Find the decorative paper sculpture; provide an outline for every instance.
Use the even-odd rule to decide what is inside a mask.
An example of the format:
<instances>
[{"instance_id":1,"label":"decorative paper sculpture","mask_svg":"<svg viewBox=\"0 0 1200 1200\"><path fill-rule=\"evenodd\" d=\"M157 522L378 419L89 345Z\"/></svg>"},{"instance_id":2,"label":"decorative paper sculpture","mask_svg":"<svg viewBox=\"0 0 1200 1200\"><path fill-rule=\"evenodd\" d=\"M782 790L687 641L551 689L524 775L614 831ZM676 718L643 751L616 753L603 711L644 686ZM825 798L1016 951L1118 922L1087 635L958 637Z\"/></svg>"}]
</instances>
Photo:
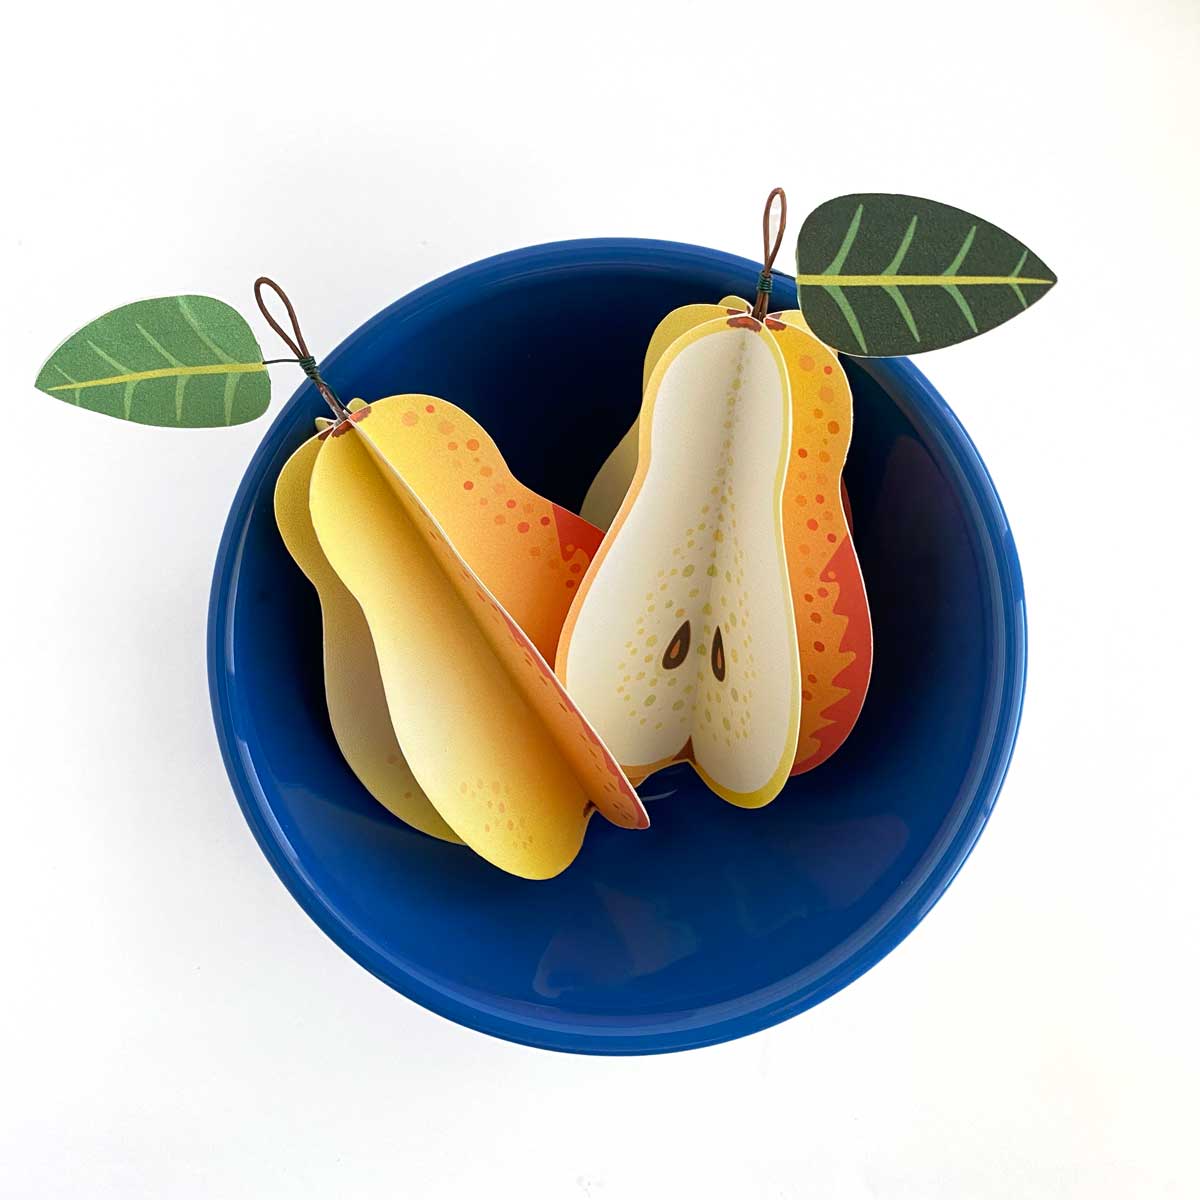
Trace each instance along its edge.
<instances>
[{"instance_id":1,"label":"decorative paper sculpture","mask_svg":"<svg viewBox=\"0 0 1200 1200\"><path fill-rule=\"evenodd\" d=\"M576 856L589 816L597 809L615 823L635 828L648 822L634 789L557 680L534 645L452 541L446 529L408 483L391 457L410 417L449 424L467 438L474 432L473 422L455 423L465 413L424 396L394 397L354 413L326 433L313 465L308 498L313 527L326 560L359 604L371 634L392 725L407 762L433 807L464 842L503 869L535 879L558 873ZM531 609L554 604L554 573L545 571L546 585L519 585ZM472 519L460 524L462 530L483 527Z\"/></svg>"},{"instance_id":2,"label":"decorative paper sculpture","mask_svg":"<svg viewBox=\"0 0 1200 1200\"><path fill-rule=\"evenodd\" d=\"M557 660L559 674L626 769L638 779L681 758L690 760L711 788L733 803L753 808L771 800L784 784L795 758L802 692L781 508L792 435L791 399L786 362L772 334L748 317L722 317L697 326L673 341L651 374L642 411L638 464L630 490L587 576L564 629Z\"/></svg>"},{"instance_id":3,"label":"decorative paper sculpture","mask_svg":"<svg viewBox=\"0 0 1200 1200\"><path fill-rule=\"evenodd\" d=\"M645 828L648 816L625 771L639 781L666 764L688 760L717 794L745 808L770 803L790 776L822 764L845 742L862 708L872 665L871 621L841 483L853 421L851 392L836 353L889 355L933 349L983 333L1029 307L1056 282L1044 263L1003 230L955 208L914 197L867 194L840 197L816 208L803 225L796 250L800 310L769 311L772 271L787 218L783 192L775 188L763 213L764 261L753 306L736 297L676 309L655 330L645 357L642 413L594 480L579 518L515 480L493 441L470 415L437 396L402 395L344 406L323 378L284 293L264 277L254 285L261 313L296 357L267 361L247 323L224 303L201 295L129 303L93 321L58 347L38 375L37 388L79 407L146 424L181 427L228 425L256 418L268 407L270 361L298 362L333 412L283 466L274 497L280 536L321 599L327 704L334 736L348 764L371 794L398 818L432 837L465 844L505 871L531 878L554 876L574 859L594 811L625 828ZM290 333L267 311L262 288L273 288L288 310ZM769 225L775 201L781 208L773 242Z\"/></svg>"},{"instance_id":4,"label":"decorative paper sculpture","mask_svg":"<svg viewBox=\"0 0 1200 1200\"><path fill-rule=\"evenodd\" d=\"M802 670L802 710L793 775L820 765L844 742L861 711L870 677L872 654L871 622L865 587L851 537L841 474L850 442L853 404L846 376L836 356L809 335L802 314L795 309L768 314L762 325L776 340L786 364L791 400L792 431L789 464L782 503L784 538ZM584 501L583 514L608 529L637 468L640 421L636 422L603 466ZM657 326L644 360L647 379L672 341L700 323L748 314L752 306L733 295L716 305L694 304L673 311Z\"/></svg>"}]
</instances>

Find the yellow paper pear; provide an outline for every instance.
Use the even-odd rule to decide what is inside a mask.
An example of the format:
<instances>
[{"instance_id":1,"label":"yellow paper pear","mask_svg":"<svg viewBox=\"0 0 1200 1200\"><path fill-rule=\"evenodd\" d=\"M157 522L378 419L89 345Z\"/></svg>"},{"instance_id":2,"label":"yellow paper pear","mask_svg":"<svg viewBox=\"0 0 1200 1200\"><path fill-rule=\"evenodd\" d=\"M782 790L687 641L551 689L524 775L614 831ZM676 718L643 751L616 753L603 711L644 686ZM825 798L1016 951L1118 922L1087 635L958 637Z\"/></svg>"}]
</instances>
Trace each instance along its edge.
<instances>
[{"instance_id":1,"label":"yellow paper pear","mask_svg":"<svg viewBox=\"0 0 1200 1200\"><path fill-rule=\"evenodd\" d=\"M769 802L784 785L795 758L801 705L800 667L781 511L791 440L791 396L784 358L770 333L748 317L723 313L676 336L651 370L639 424L639 451L633 481L568 613L555 662L560 678L627 771L637 779L671 762L689 760L712 789L732 803L753 808Z\"/></svg>"},{"instance_id":2,"label":"yellow paper pear","mask_svg":"<svg viewBox=\"0 0 1200 1200\"><path fill-rule=\"evenodd\" d=\"M276 485L274 501L277 523L288 551L318 592L322 616L325 692L332 730L345 761L370 793L394 815L423 832L448 841L461 841L425 796L407 764L390 719L371 634L360 606L332 569L319 544L309 511L309 484L322 442L315 436L300 446L283 468Z\"/></svg>"},{"instance_id":3,"label":"yellow paper pear","mask_svg":"<svg viewBox=\"0 0 1200 1200\"><path fill-rule=\"evenodd\" d=\"M315 460L309 494L311 519L326 560L360 606L371 633L391 723L411 770L434 808L462 840L501 869L530 878L547 878L563 870L577 854L588 819L597 808L614 823L639 828L648 823L639 799L617 763L559 683L528 636L495 597L385 451L397 454L388 407L414 412L413 401L430 404L429 398L395 397L379 409L379 441L370 434L376 406L367 407L329 431Z\"/></svg>"}]
</instances>

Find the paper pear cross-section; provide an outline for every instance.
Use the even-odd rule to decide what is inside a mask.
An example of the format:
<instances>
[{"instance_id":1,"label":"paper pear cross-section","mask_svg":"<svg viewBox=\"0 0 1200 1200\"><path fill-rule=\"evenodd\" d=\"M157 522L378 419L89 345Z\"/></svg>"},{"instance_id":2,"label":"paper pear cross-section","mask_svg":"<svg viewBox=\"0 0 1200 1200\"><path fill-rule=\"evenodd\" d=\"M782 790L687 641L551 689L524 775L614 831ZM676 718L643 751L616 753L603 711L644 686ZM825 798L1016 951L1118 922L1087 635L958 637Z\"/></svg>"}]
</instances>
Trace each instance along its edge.
<instances>
[{"instance_id":1,"label":"paper pear cross-section","mask_svg":"<svg viewBox=\"0 0 1200 1200\"><path fill-rule=\"evenodd\" d=\"M785 547L801 658L803 706L793 775L811 770L832 756L848 738L863 707L870 679L873 654L872 626L865 584L853 543L842 478L853 425L852 396L847 378L836 354L812 335L799 311L769 313L762 326L774 338L785 361L791 397L792 441L782 503ZM603 465L584 501L583 516L608 528L628 493L639 462L639 419ZM693 304L671 311L654 331L645 356L645 382L677 338L704 322L749 314L750 304L732 295L717 304Z\"/></svg>"},{"instance_id":2,"label":"paper pear cross-section","mask_svg":"<svg viewBox=\"0 0 1200 1200\"><path fill-rule=\"evenodd\" d=\"M769 802L784 785L796 757L801 702L800 664L781 509L792 438L791 396L784 356L771 333L747 316L722 314L675 339L652 370L642 409L637 467L628 493L572 605L560 641L555 670L631 776L638 778L674 761L689 760L712 789L732 803L753 808Z\"/></svg>"}]
</instances>

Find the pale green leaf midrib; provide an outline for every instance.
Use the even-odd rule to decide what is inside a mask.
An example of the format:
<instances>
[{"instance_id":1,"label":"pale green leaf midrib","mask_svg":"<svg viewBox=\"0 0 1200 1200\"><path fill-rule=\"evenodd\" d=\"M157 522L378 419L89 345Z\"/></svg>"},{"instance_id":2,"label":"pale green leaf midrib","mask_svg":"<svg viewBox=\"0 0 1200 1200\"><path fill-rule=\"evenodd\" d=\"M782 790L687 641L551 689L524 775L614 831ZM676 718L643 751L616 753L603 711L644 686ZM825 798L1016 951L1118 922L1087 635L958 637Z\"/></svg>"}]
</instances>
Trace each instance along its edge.
<instances>
[{"instance_id":1,"label":"pale green leaf midrib","mask_svg":"<svg viewBox=\"0 0 1200 1200\"><path fill-rule=\"evenodd\" d=\"M902 287L925 286L946 287L949 282L961 287L994 286L1052 286L1056 280L1034 277L989 275L985 276L950 276L943 274L919 275L891 275L887 274L839 275L821 273L817 274L798 274L795 279L800 286L872 287L895 286Z\"/></svg>"},{"instance_id":2,"label":"pale green leaf midrib","mask_svg":"<svg viewBox=\"0 0 1200 1200\"><path fill-rule=\"evenodd\" d=\"M66 384L54 386L46 390L53 392L122 385L156 379L166 379L204 375L237 375L265 371L265 363L226 363L160 368L91 380L73 380Z\"/></svg>"}]
</instances>

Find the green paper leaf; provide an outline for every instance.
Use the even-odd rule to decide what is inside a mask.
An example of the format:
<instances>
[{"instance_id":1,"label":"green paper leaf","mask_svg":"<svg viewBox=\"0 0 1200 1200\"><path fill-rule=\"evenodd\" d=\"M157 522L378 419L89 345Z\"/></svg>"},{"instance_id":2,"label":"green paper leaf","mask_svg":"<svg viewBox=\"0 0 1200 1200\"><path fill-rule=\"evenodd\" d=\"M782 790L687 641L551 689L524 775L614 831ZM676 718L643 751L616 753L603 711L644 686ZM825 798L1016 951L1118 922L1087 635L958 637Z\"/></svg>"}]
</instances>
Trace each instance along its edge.
<instances>
[{"instance_id":1,"label":"green paper leaf","mask_svg":"<svg viewBox=\"0 0 1200 1200\"><path fill-rule=\"evenodd\" d=\"M195 428L234 425L252 420L267 410L271 384L257 340L244 319L227 304L206 296L174 296L135 302L106 313L67 339L48 359L34 384L39 390L77 406L143 424Z\"/></svg>"},{"instance_id":2,"label":"green paper leaf","mask_svg":"<svg viewBox=\"0 0 1200 1200\"><path fill-rule=\"evenodd\" d=\"M858 356L901 356L941 348L982 334L1024 311L1049 291L1057 279L1041 259L1010 234L965 211L927 199L895 194L852 194L830 200L813 211L804 222L797 241L797 285L801 310L816 336L839 351Z\"/></svg>"}]
</instances>

